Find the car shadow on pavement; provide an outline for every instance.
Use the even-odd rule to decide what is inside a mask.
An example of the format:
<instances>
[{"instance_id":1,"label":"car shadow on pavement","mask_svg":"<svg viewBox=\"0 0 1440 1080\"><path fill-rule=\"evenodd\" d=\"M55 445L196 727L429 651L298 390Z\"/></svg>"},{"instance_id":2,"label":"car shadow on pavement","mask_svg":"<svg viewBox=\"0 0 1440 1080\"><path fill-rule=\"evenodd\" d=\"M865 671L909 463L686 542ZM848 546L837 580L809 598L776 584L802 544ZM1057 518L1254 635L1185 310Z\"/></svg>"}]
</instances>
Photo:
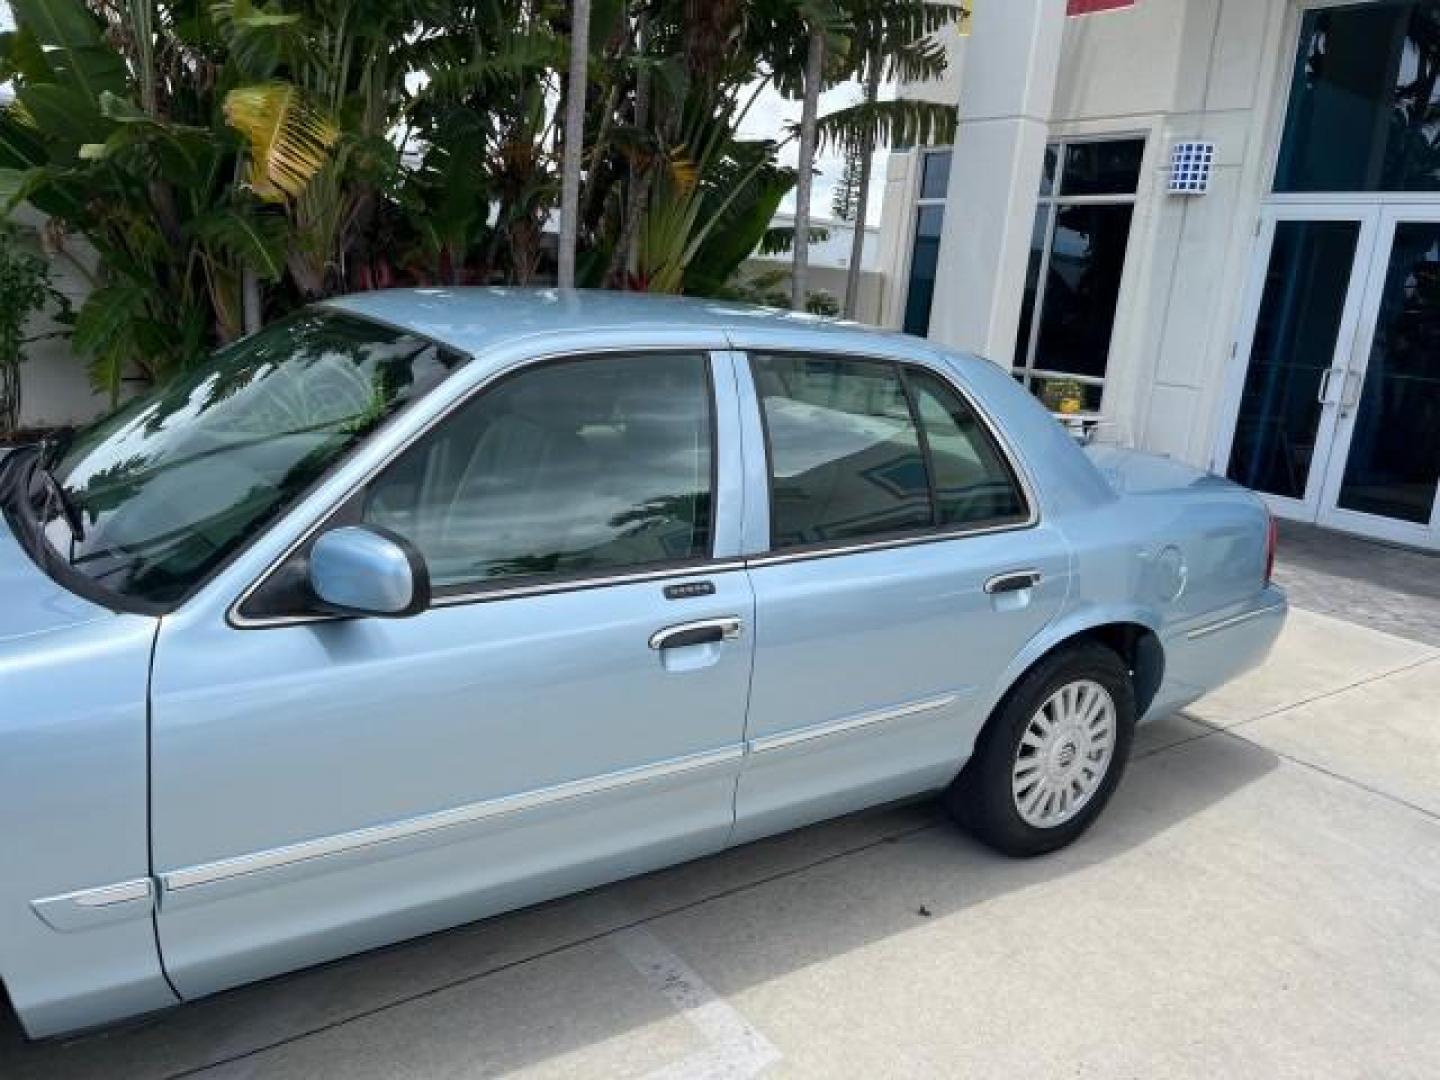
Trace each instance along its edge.
<instances>
[{"instance_id":1,"label":"car shadow on pavement","mask_svg":"<svg viewBox=\"0 0 1440 1080\"><path fill-rule=\"evenodd\" d=\"M1012 861L991 853L951 826L933 801L874 810L783 835L670 869L205 999L150 1018L84 1036L26 1045L12 1015L0 1020L0 1078L62 1077L289 1076L501 1075L586 1054L585 1074L607 1069L614 1075L642 1072L694 1051L699 1033L677 1017L676 1004L625 957L624 936L639 931L650 934L708 983L720 1000L801 969L942 919L976 919L997 900L1067 879L1066 889L1083 889L1087 872L1116 860L1141 859L1167 832L1200 816L1277 767L1273 754L1178 715L1146 726L1121 788L1095 827L1071 848L1040 860ZM990 945L1016 953L1044 946L1029 935Z\"/></svg>"}]
</instances>

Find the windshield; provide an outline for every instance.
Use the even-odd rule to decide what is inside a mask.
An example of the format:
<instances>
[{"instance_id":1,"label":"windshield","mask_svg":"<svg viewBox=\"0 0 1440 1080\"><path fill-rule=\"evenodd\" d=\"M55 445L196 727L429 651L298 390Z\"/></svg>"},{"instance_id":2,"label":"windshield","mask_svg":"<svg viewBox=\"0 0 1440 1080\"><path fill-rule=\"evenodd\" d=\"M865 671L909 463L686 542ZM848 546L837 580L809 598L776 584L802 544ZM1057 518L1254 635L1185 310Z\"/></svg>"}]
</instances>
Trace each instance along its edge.
<instances>
[{"instance_id":1,"label":"windshield","mask_svg":"<svg viewBox=\"0 0 1440 1080\"><path fill-rule=\"evenodd\" d=\"M209 362L131 404L38 459L27 488L31 512L58 558L106 590L143 603L164 605L181 599L381 423L443 380L464 358L425 339L341 313L314 309L272 326L217 353Z\"/></svg>"}]
</instances>

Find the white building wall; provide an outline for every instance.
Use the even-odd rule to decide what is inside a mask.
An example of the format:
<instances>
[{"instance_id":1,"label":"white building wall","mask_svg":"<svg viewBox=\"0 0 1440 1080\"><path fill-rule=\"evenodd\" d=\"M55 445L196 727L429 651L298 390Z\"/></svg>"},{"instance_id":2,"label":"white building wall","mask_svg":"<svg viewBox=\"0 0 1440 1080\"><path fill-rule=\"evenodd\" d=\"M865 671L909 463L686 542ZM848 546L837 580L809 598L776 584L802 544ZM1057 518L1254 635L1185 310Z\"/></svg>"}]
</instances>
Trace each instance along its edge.
<instances>
[{"instance_id":1,"label":"white building wall","mask_svg":"<svg viewBox=\"0 0 1440 1080\"><path fill-rule=\"evenodd\" d=\"M1066 19L1046 128L1049 137L1145 135L1147 146L1111 350L1104 407L1107 437L1210 467L1214 461L1235 332L1254 254L1256 221L1270 178L1300 15L1297 0L1138 0L1134 6L1114 12ZM895 154L890 161L880 250L888 278L883 322L897 328L902 318L915 216L917 154ZM959 209L947 204L945 243L958 251L977 241L998 267L1015 265L1014 244L1029 245L1029 234L1010 237L998 253L980 232L967 237L964 223L1033 214L1036 194L997 183L976 190L984 203ZM1218 160L1210 194L1198 197L1172 196L1165 192L1172 144L1192 139L1216 142ZM966 111L988 117L988 94L962 96L966 51L985 48L983 8L971 39L951 42L954 71L943 87L960 106L963 132L955 153L963 155ZM977 303L976 289L955 281L956 262L942 256L936 307ZM1003 290L1004 326L1013 326L1021 304L1020 289L1011 283ZM932 322L932 336L956 345L955 330L965 318ZM992 359L1008 365L1013 351L1013 329L1005 342L988 347ZM982 0L1013 12L1044 0ZM1019 78L998 69L989 79Z\"/></svg>"},{"instance_id":2,"label":"white building wall","mask_svg":"<svg viewBox=\"0 0 1440 1080\"><path fill-rule=\"evenodd\" d=\"M51 317L55 312L46 310L33 316L26 328L27 336L43 338L25 347L26 360L21 365L20 430L49 428L88 422L106 411L109 405L108 397L94 393L84 364L75 354L66 336L46 337L58 328ZM67 251L75 257L52 258L49 262L52 285L77 307L91 290L85 274L94 263L93 252L75 238L68 238ZM13 219L22 229L22 241L39 252L40 245L34 231L45 219L26 206L14 212Z\"/></svg>"},{"instance_id":3,"label":"white building wall","mask_svg":"<svg viewBox=\"0 0 1440 1080\"><path fill-rule=\"evenodd\" d=\"M1035 211L1035 194L1039 188L1065 25L1066 0L1012 0L1004 5L982 4L972 20L974 46L967 57L960 86L961 104L940 246L930 333L934 339L999 361L1012 355L1020 317L1020 298L1025 283Z\"/></svg>"},{"instance_id":4,"label":"white building wall","mask_svg":"<svg viewBox=\"0 0 1440 1080\"><path fill-rule=\"evenodd\" d=\"M1232 346L1253 254L1260 203L1267 188L1297 22L1287 0L1143 0L1137 7L1109 15L1069 20L1052 125L1056 136L1144 131L1148 139L1146 170L1140 191L1112 347L1105 411L1116 439L1208 467L1224 464L1214 460ZM1215 142L1218 156L1210 193L1200 198L1165 194L1170 147L1184 139Z\"/></svg>"},{"instance_id":5,"label":"white building wall","mask_svg":"<svg viewBox=\"0 0 1440 1080\"><path fill-rule=\"evenodd\" d=\"M838 303L843 304L848 281L848 271L854 236L854 226L843 221L819 217L812 222L813 227L825 230L826 238L810 244L810 291L828 293ZM888 281L880 268L887 265L881 247L881 230L877 225L867 226L865 242L862 246L861 273L855 315L856 321L874 325L881 324ZM744 268L750 276L776 270L787 271L794 264L791 252L774 255L755 254L745 261ZM772 226L793 228L794 214L776 214Z\"/></svg>"},{"instance_id":6,"label":"white building wall","mask_svg":"<svg viewBox=\"0 0 1440 1080\"><path fill-rule=\"evenodd\" d=\"M891 153L884 178L884 210L877 243L879 264L883 275L883 293L875 324L883 328L899 330L902 325L908 285L919 179L918 171L919 153Z\"/></svg>"}]
</instances>

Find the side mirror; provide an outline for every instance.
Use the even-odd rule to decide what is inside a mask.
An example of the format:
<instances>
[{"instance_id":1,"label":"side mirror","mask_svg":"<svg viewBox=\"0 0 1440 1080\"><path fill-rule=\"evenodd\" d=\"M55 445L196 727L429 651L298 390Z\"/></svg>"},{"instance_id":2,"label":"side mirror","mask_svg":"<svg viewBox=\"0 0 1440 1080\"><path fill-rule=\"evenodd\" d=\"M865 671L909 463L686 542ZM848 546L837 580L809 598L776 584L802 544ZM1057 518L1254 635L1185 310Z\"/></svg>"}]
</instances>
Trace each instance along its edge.
<instances>
[{"instance_id":1,"label":"side mirror","mask_svg":"<svg viewBox=\"0 0 1440 1080\"><path fill-rule=\"evenodd\" d=\"M418 614L428 609L432 595L428 571L419 552L407 540L390 531L367 526L345 526L325 533L314 543L309 556L309 581L312 592L326 612L342 615L399 618Z\"/></svg>"}]
</instances>

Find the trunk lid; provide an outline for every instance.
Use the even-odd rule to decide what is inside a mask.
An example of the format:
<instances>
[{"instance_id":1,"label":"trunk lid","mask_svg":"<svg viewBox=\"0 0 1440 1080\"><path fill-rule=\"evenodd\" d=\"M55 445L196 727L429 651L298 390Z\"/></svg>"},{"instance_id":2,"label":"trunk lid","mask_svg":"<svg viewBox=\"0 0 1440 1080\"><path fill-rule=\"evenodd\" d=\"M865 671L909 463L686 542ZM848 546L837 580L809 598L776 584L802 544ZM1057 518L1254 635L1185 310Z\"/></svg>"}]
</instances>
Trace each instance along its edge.
<instances>
[{"instance_id":1,"label":"trunk lid","mask_svg":"<svg viewBox=\"0 0 1440 1080\"><path fill-rule=\"evenodd\" d=\"M1244 490L1231 481L1167 457L1117 447L1093 445L1085 448L1085 452L1118 496L1188 489Z\"/></svg>"}]
</instances>

